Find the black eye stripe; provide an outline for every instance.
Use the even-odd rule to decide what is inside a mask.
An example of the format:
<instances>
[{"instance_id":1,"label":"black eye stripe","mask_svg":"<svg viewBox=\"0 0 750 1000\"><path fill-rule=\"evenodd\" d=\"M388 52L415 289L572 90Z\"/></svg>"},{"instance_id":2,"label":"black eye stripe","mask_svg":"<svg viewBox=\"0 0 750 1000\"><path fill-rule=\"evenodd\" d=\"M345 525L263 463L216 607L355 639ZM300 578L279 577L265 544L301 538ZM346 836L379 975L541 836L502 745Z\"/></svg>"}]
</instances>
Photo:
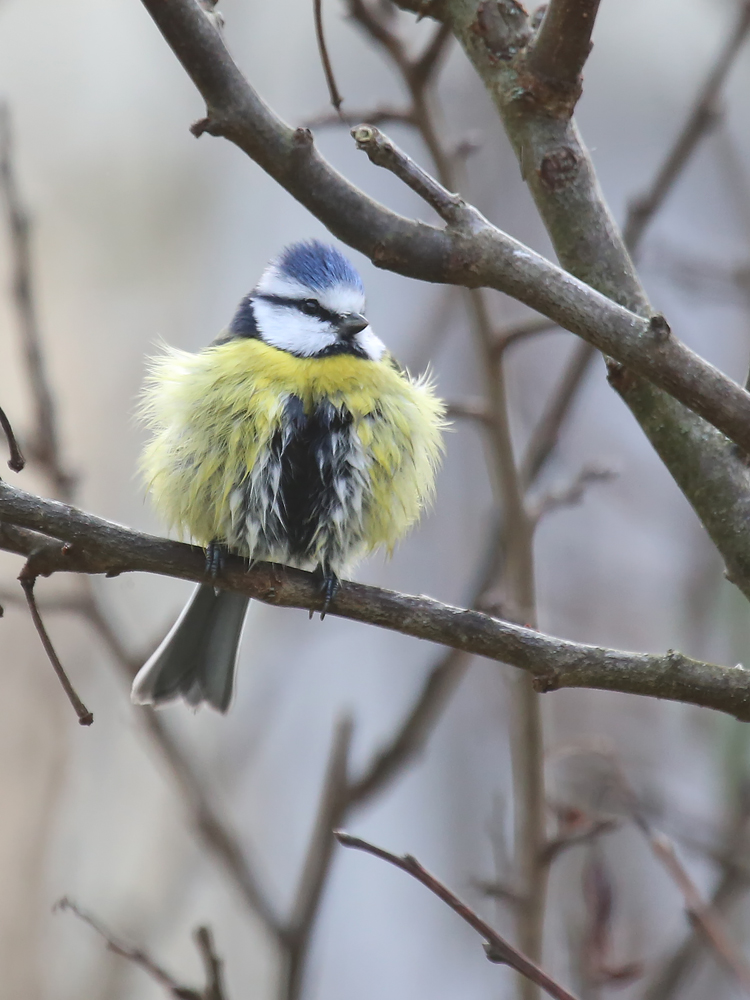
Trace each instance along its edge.
<instances>
[{"instance_id":1,"label":"black eye stripe","mask_svg":"<svg viewBox=\"0 0 750 1000\"><path fill-rule=\"evenodd\" d=\"M299 299L271 294L259 294L253 297L258 299L280 305L289 306L295 308L305 315L312 315L319 319L333 323L338 323L341 317L334 312L325 308L316 301L314 309L312 305L314 300L306 299Z\"/></svg>"}]
</instances>

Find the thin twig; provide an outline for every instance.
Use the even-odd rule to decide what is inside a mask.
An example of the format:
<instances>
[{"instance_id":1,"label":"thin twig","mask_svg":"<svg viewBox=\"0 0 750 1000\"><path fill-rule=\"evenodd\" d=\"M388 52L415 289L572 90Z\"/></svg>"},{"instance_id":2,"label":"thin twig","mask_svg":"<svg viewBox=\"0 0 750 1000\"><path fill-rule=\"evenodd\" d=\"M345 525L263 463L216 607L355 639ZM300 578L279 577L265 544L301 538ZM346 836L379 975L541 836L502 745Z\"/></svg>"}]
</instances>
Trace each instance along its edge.
<instances>
[{"instance_id":1,"label":"thin twig","mask_svg":"<svg viewBox=\"0 0 750 1000\"><path fill-rule=\"evenodd\" d=\"M198 779L184 754L156 711L146 708L139 714L146 730L158 747L163 758L170 768L175 783L188 807L190 817L203 845L222 865L250 910L260 918L269 933L280 942L285 938L283 925L262 888L248 856L228 823L221 815Z\"/></svg>"},{"instance_id":2,"label":"thin twig","mask_svg":"<svg viewBox=\"0 0 750 1000\"><path fill-rule=\"evenodd\" d=\"M2 408L0 408L0 427L4 433L7 441L10 454L7 464L10 469L15 472L21 472L25 466L25 459L19 446L9 419Z\"/></svg>"},{"instance_id":3,"label":"thin twig","mask_svg":"<svg viewBox=\"0 0 750 1000\"><path fill-rule=\"evenodd\" d=\"M143 949L129 945L116 937L94 916L81 908L67 897L63 897L55 905L54 910L71 912L104 939L109 950L138 966L156 982L168 990L172 996L181 1000L226 1000L221 977L221 962L215 954L210 930L205 927L198 928L195 934L196 942L206 969L206 987L202 990L189 987L179 982L161 966Z\"/></svg>"},{"instance_id":4,"label":"thin twig","mask_svg":"<svg viewBox=\"0 0 750 1000\"><path fill-rule=\"evenodd\" d=\"M21 201L13 167L10 115L7 105L0 104L0 187L6 209L13 262L13 291L30 385L35 409L34 428L26 443L29 457L46 468L53 482L56 493L62 499L71 500L75 477L61 463L55 407L49 385L42 349L42 344L33 292L29 216Z\"/></svg>"},{"instance_id":5,"label":"thin twig","mask_svg":"<svg viewBox=\"0 0 750 1000\"><path fill-rule=\"evenodd\" d=\"M382 106L367 110L352 111L347 114L348 119L364 122L370 125L397 124L414 125L413 116L409 111L387 106ZM338 113L323 113L301 123L303 127L314 129L347 124Z\"/></svg>"},{"instance_id":6,"label":"thin twig","mask_svg":"<svg viewBox=\"0 0 750 1000\"><path fill-rule=\"evenodd\" d=\"M313 0L314 18L317 44L332 105L342 122L347 123L341 111L342 97L337 86L325 40L322 16L322 0Z\"/></svg>"},{"instance_id":7,"label":"thin twig","mask_svg":"<svg viewBox=\"0 0 750 1000\"><path fill-rule=\"evenodd\" d=\"M718 120L717 103L719 94L750 29L750 2L744 2L740 9L737 21L733 24L719 53L669 153L649 189L630 204L623 236L631 255L637 250L645 230L673 187L699 142Z\"/></svg>"},{"instance_id":8,"label":"thin twig","mask_svg":"<svg viewBox=\"0 0 750 1000\"><path fill-rule=\"evenodd\" d=\"M577 1000L574 996L503 938L450 890L430 873L412 856L399 857L368 842L337 830L335 836L342 846L364 851L401 869L413 877L441 899L475 930L483 938L488 959L493 962L507 965L535 983L556 1000Z\"/></svg>"},{"instance_id":9,"label":"thin twig","mask_svg":"<svg viewBox=\"0 0 750 1000\"><path fill-rule=\"evenodd\" d=\"M94 720L93 714L86 707L78 695L70 681L49 637L38 609L34 595L35 576L24 572L18 577L25 594L31 617L46 653L68 698L76 713L81 726L90 726Z\"/></svg>"},{"instance_id":10,"label":"thin twig","mask_svg":"<svg viewBox=\"0 0 750 1000\"><path fill-rule=\"evenodd\" d=\"M537 317L517 323L497 332L494 342L494 348L499 354L521 341L560 329L544 317Z\"/></svg>"},{"instance_id":11,"label":"thin twig","mask_svg":"<svg viewBox=\"0 0 750 1000\"><path fill-rule=\"evenodd\" d=\"M449 401L446 405L446 416L451 419L470 420L487 426L491 421L491 416L483 399L478 397L461 400Z\"/></svg>"},{"instance_id":12,"label":"thin twig","mask_svg":"<svg viewBox=\"0 0 750 1000\"><path fill-rule=\"evenodd\" d=\"M750 995L750 965L732 940L721 916L701 895L697 887L678 858L671 840L663 834L653 830L642 817L636 816L636 823L646 837L654 855L663 866L683 896L687 913L690 919L695 922L719 959L734 976L745 992Z\"/></svg>"},{"instance_id":13,"label":"thin twig","mask_svg":"<svg viewBox=\"0 0 750 1000\"><path fill-rule=\"evenodd\" d=\"M383 133L373 126L362 124L352 129L351 133L359 149L366 153L371 162L392 172L425 201L448 223L454 225L459 221L474 220L479 216L476 210L469 209L460 196L449 192L434 178L424 170Z\"/></svg>"},{"instance_id":14,"label":"thin twig","mask_svg":"<svg viewBox=\"0 0 750 1000\"><path fill-rule=\"evenodd\" d=\"M359 807L368 802L411 763L424 746L449 698L466 672L470 657L456 650L448 650L443 655L437 665L432 668L410 710L389 743L377 751L359 778L350 784L348 791L348 803L350 807Z\"/></svg>"},{"instance_id":15,"label":"thin twig","mask_svg":"<svg viewBox=\"0 0 750 1000\"><path fill-rule=\"evenodd\" d=\"M537 522L551 513L564 507L576 506L582 501L589 486L596 484L611 482L617 475L613 470L596 466L587 466L582 469L569 485L561 489L550 491L537 500L532 507L531 514Z\"/></svg>"},{"instance_id":16,"label":"thin twig","mask_svg":"<svg viewBox=\"0 0 750 1000\"><path fill-rule=\"evenodd\" d=\"M279 991L280 1000L295 1000L301 995L305 962L309 950L314 923L319 910L335 844L333 830L339 826L349 803L347 778L349 753L353 726L351 718L345 718L336 727L316 820L310 840L291 915L285 929L285 966Z\"/></svg>"}]
</instances>

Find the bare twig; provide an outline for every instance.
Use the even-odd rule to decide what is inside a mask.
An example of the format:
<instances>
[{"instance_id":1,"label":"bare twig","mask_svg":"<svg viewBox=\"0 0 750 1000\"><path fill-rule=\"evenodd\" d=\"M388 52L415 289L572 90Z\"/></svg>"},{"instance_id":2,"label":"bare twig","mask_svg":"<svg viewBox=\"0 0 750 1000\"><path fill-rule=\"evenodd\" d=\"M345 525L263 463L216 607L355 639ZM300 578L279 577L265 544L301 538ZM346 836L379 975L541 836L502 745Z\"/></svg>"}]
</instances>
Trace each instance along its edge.
<instances>
[{"instance_id":1,"label":"bare twig","mask_svg":"<svg viewBox=\"0 0 750 1000\"><path fill-rule=\"evenodd\" d=\"M525 484L530 484L537 478L557 444L562 429L569 416L585 376L598 353L587 344L576 344L568 363L560 379L547 404L542 416L534 429L523 459L521 475Z\"/></svg>"},{"instance_id":2,"label":"bare twig","mask_svg":"<svg viewBox=\"0 0 750 1000\"><path fill-rule=\"evenodd\" d=\"M392 172L433 208L449 224L455 225L461 222L475 224L482 219L477 212L467 206L459 195L450 193L385 135L373 126L361 124L352 129L351 133L359 149L365 152L373 163Z\"/></svg>"},{"instance_id":3,"label":"bare twig","mask_svg":"<svg viewBox=\"0 0 750 1000\"><path fill-rule=\"evenodd\" d=\"M345 119L341 111L342 97L337 86L325 40L322 15L322 0L313 0L314 18L317 43L332 106L343 123Z\"/></svg>"},{"instance_id":4,"label":"bare twig","mask_svg":"<svg viewBox=\"0 0 750 1000\"><path fill-rule=\"evenodd\" d=\"M81 726L90 726L94 720L93 714L86 707L73 687L57 654L47 632L38 609L34 595L34 587L36 578L33 574L23 571L19 577L20 582L25 594L31 617L46 653L68 698L76 713Z\"/></svg>"},{"instance_id":5,"label":"bare twig","mask_svg":"<svg viewBox=\"0 0 750 1000\"><path fill-rule=\"evenodd\" d=\"M21 202L13 166L9 107L0 103L0 187L6 208L13 260L13 291L35 411L34 428L26 444L29 457L47 468L58 496L63 499L70 500L75 479L61 464L55 407L50 390L43 355L32 284L30 249L30 224L28 215Z\"/></svg>"},{"instance_id":6,"label":"bare twig","mask_svg":"<svg viewBox=\"0 0 750 1000\"><path fill-rule=\"evenodd\" d=\"M537 522L550 513L563 507L575 506L581 502L589 486L593 484L610 482L617 476L613 470L595 466L588 466L583 468L569 485L561 489L548 492L534 504L531 513Z\"/></svg>"},{"instance_id":7,"label":"bare twig","mask_svg":"<svg viewBox=\"0 0 750 1000\"><path fill-rule=\"evenodd\" d=\"M615 819L602 819L587 823L584 828L571 831L549 840L545 846L539 858L540 864L548 866L556 860L560 854L572 847L589 842L618 829L621 824Z\"/></svg>"},{"instance_id":8,"label":"bare twig","mask_svg":"<svg viewBox=\"0 0 750 1000\"><path fill-rule=\"evenodd\" d=\"M21 472L25 466L25 459L19 446L11 424L7 416L2 408L0 408L0 426L7 440L10 456L7 463L9 468L15 472Z\"/></svg>"},{"instance_id":9,"label":"bare twig","mask_svg":"<svg viewBox=\"0 0 750 1000\"><path fill-rule=\"evenodd\" d=\"M285 967L279 992L280 1000L295 1000L301 993L305 962L309 949L314 922L318 912L331 861L335 840L332 832L341 822L348 804L347 768L352 732L352 720L347 718L341 721L336 727L325 780L313 833L311 837L291 916L285 930Z\"/></svg>"},{"instance_id":10,"label":"bare twig","mask_svg":"<svg viewBox=\"0 0 750 1000\"><path fill-rule=\"evenodd\" d=\"M717 103L719 94L750 29L750 3L744 2L741 6L737 21L733 24L700 92L667 157L649 189L630 204L624 232L624 239L631 253L635 252L649 223L663 203L699 142L718 120Z\"/></svg>"},{"instance_id":11,"label":"bare twig","mask_svg":"<svg viewBox=\"0 0 750 1000\"><path fill-rule=\"evenodd\" d=\"M494 348L499 354L519 342L541 334L548 333L555 330L556 326L544 317L536 317L528 320L519 322L497 332L494 342Z\"/></svg>"},{"instance_id":12,"label":"bare twig","mask_svg":"<svg viewBox=\"0 0 750 1000\"><path fill-rule=\"evenodd\" d=\"M548 975L502 937L442 883L431 874L412 856L399 857L356 837L337 830L336 839L344 846L364 851L401 869L413 877L441 899L483 937L488 959L493 962L507 965L535 983L556 1000L576 1000L573 995Z\"/></svg>"},{"instance_id":13,"label":"bare twig","mask_svg":"<svg viewBox=\"0 0 750 1000\"><path fill-rule=\"evenodd\" d=\"M262 888L248 856L227 821L222 817L190 766L185 756L157 712L147 708L139 714L147 731L158 747L163 758L170 768L175 783L188 807L192 822L204 846L222 865L250 910L260 918L268 932L281 943L284 936L283 925Z\"/></svg>"},{"instance_id":14,"label":"bare twig","mask_svg":"<svg viewBox=\"0 0 750 1000\"><path fill-rule=\"evenodd\" d=\"M203 960L206 973L206 986L202 989L192 988L180 983L162 967L156 963L144 949L129 945L116 937L96 918L66 897L62 897L55 905L55 910L70 912L89 926L104 939L109 950L138 966L160 985L169 991L172 996L181 1000L225 1000L226 996L223 986L221 970L222 964L214 950L211 932L207 927L199 927L195 933L196 944Z\"/></svg>"},{"instance_id":15,"label":"bare twig","mask_svg":"<svg viewBox=\"0 0 750 1000\"><path fill-rule=\"evenodd\" d=\"M491 416L484 401L481 397L451 401L446 404L446 416L451 419L468 420L480 423L486 426L490 424L491 420Z\"/></svg>"},{"instance_id":16,"label":"bare twig","mask_svg":"<svg viewBox=\"0 0 750 1000\"><path fill-rule=\"evenodd\" d=\"M668 873L683 896L687 913L691 920L695 922L719 959L735 977L746 993L750 995L750 965L730 937L721 915L701 895L697 887L678 858L671 840L662 833L653 830L643 818L637 816L635 821L646 837L653 853Z\"/></svg>"},{"instance_id":17,"label":"bare twig","mask_svg":"<svg viewBox=\"0 0 750 1000\"><path fill-rule=\"evenodd\" d=\"M380 125L392 123L414 125L412 114L407 110L386 106L381 106L368 110L351 111L346 114L349 119L364 122L370 125ZM337 113L323 113L303 122L301 126L313 129L347 124Z\"/></svg>"},{"instance_id":18,"label":"bare twig","mask_svg":"<svg viewBox=\"0 0 750 1000\"><path fill-rule=\"evenodd\" d=\"M402 771L423 747L427 739L449 698L464 675L470 658L457 650L448 650L429 674L410 711L390 742L376 752L371 761L360 777L351 783L348 790L349 807L359 807L368 802Z\"/></svg>"}]
</instances>

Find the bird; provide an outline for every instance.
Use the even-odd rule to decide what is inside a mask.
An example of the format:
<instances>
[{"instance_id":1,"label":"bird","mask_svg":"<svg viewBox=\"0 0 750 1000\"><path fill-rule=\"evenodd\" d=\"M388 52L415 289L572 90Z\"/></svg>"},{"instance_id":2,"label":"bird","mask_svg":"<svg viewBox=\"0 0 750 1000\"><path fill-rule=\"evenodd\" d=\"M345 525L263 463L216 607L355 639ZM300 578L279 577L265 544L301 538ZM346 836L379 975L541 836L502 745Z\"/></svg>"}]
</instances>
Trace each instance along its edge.
<instances>
[{"instance_id":1,"label":"bird","mask_svg":"<svg viewBox=\"0 0 750 1000\"><path fill-rule=\"evenodd\" d=\"M314 571L320 579L323 617L334 599L341 577L364 556L382 547L390 554L433 497L436 472L442 456L445 409L428 375L413 377L393 359L365 316L365 292L359 273L338 249L314 239L290 244L267 265L254 289L242 299L227 329L197 354L169 347L151 361L138 414L151 432L141 458L141 470L155 509L171 530L206 549L207 581L199 584L171 631L134 678L132 701L159 706L181 697L194 708L204 702L224 714L232 701L237 655L249 597L220 588L221 569L227 554Z\"/></svg>"}]
</instances>

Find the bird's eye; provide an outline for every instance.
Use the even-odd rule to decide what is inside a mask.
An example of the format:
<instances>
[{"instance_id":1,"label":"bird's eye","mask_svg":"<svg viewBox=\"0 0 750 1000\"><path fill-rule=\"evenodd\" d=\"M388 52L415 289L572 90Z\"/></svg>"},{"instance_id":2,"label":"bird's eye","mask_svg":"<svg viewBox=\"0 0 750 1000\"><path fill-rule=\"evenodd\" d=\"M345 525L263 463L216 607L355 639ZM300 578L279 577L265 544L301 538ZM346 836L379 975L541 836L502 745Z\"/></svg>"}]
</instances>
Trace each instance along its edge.
<instances>
[{"instance_id":1,"label":"bird's eye","mask_svg":"<svg viewBox=\"0 0 750 1000\"><path fill-rule=\"evenodd\" d=\"M305 314L312 315L316 314L319 308L317 300L313 299L306 299L300 304L300 308Z\"/></svg>"}]
</instances>

